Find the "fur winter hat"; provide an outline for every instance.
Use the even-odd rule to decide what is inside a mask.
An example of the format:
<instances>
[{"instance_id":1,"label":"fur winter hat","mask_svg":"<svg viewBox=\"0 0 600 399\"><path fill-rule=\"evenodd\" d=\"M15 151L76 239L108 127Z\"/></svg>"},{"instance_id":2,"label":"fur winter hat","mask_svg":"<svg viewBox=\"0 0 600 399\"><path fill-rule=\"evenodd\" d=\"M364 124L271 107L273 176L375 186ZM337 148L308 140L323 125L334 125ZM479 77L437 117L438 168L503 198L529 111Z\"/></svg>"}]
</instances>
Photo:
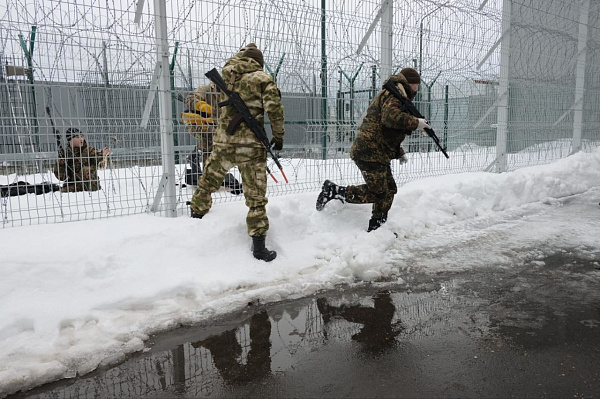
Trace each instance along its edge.
<instances>
[{"instance_id":1,"label":"fur winter hat","mask_svg":"<svg viewBox=\"0 0 600 399\"><path fill-rule=\"evenodd\" d=\"M82 134L77 128L68 128L66 132L66 140L69 141L74 137L78 136Z\"/></svg>"},{"instance_id":2,"label":"fur winter hat","mask_svg":"<svg viewBox=\"0 0 600 399\"><path fill-rule=\"evenodd\" d=\"M264 67L264 60L262 52L260 51L254 43L251 43L246 46L247 48L242 54L243 57L248 57L253 59L259 63L261 67Z\"/></svg>"},{"instance_id":3,"label":"fur winter hat","mask_svg":"<svg viewBox=\"0 0 600 399\"><path fill-rule=\"evenodd\" d=\"M405 68L400 71L400 72L406 79L409 84L420 84L421 82L420 76L418 72L415 69L411 68Z\"/></svg>"}]
</instances>

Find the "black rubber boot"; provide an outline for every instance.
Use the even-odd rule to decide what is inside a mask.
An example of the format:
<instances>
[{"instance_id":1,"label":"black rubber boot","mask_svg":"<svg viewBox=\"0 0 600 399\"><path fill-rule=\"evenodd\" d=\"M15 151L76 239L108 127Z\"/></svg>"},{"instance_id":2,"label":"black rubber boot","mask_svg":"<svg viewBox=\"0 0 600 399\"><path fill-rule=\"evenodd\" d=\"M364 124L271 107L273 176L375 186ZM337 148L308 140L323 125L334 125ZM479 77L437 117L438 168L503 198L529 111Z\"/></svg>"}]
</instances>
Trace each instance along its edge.
<instances>
[{"instance_id":1,"label":"black rubber boot","mask_svg":"<svg viewBox=\"0 0 600 399\"><path fill-rule=\"evenodd\" d=\"M231 173L227 173L227 174L222 184L222 186L230 189L231 194L236 195L241 195L243 192L242 185Z\"/></svg>"},{"instance_id":2,"label":"black rubber boot","mask_svg":"<svg viewBox=\"0 0 600 399\"><path fill-rule=\"evenodd\" d=\"M202 217L205 215L203 214L195 213L191 208L190 210L190 214L191 218L195 218L202 219ZM186 201L186 205L190 206L191 205L191 201Z\"/></svg>"},{"instance_id":3,"label":"black rubber boot","mask_svg":"<svg viewBox=\"0 0 600 399\"><path fill-rule=\"evenodd\" d=\"M322 186L322 190L317 199L316 206L317 211L321 211L328 202L332 200L337 199L344 203L346 198L346 187L337 185L329 180L326 180Z\"/></svg>"},{"instance_id":4,"label":"black rubber boot","mask_svg":"<svg viewBox=\"0 0 600 399\"><path fill-rule=\"evenodd\" d=\"M387 219L387 216L380 218L371 218L369 221L368 232L378 229L381 225L385 223Z\"/></svg>"},{"instance_id":5,"label":"black rubber boot","mask_svg":"<svg viewBox=\"0 0 600 399\"><path fill-rule=\"evenodd\" d=\"M256 236L252 237L253 243L253 256L257 259L269 262L275 259L277 255L276 251L268 250L265 246L265 242L266 236Z\"/></svg>"},{"instance_id":6,"label":"black rubber boot","mask_svg":"<svg viewBox=\"0 0 600 399\"><path fill-rule=\"evenodd\" d=\"M190 214L191 218L195 218L202 219L204 215L202 214L195 213L195 212L190 210Z\"/></svg>"}]
</instances>

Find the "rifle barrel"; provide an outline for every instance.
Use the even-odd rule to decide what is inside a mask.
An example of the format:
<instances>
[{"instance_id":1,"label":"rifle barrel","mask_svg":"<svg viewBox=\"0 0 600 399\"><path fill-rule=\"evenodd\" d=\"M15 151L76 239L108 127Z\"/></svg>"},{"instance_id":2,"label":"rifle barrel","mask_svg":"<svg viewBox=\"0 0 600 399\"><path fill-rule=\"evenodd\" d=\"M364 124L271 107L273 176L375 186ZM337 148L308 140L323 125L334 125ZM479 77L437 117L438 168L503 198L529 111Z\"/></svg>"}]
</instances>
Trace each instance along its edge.
<instances>
[{"instance_id":1,"label":"rifle barrel","mask_svg":"<svg viewBox=\"0 0 600 399\"><path fill-rule=\"evenodd\" d=\"M393 82L388 79L382 87L386 89L399 100L408 111L412 115L418 118L424 119L424 117L410 100L403 97ZM429 137L431 137L436 145L441 151L448 160L449 156L446 151L441 145L439 139L432 128L426 128L425 131Z\"/></svg>"}]
</instances>

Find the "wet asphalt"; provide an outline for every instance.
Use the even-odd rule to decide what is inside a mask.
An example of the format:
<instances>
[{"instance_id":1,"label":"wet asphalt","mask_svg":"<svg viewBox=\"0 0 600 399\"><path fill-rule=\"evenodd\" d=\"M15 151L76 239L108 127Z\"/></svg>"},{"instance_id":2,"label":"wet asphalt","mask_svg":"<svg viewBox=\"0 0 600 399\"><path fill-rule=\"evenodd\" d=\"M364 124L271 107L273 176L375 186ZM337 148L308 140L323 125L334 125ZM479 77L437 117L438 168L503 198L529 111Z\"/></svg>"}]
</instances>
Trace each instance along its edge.
<instances>
[{"instance_id":1,"label":"wet asphalt","mask_svg":"<svg viewBox=\"0 0 600 399\"><path fill-rule=\"evenodd\" d=\"M250 304L242 311L199 325L185 327L151 338L148 351L133 355L120 365L77 378L61 381L18 394L13 398L259 398L274 397L313 398L317 397L350 398L390 397L401 398L501 398L514 397L559 398L600 397L600 253L583 258L574 251L561 249L554 255L513 267L489 268L406 277L402 283L383 282L341 287L306 298L268 305Z\"/></svg>"}]
</instances>

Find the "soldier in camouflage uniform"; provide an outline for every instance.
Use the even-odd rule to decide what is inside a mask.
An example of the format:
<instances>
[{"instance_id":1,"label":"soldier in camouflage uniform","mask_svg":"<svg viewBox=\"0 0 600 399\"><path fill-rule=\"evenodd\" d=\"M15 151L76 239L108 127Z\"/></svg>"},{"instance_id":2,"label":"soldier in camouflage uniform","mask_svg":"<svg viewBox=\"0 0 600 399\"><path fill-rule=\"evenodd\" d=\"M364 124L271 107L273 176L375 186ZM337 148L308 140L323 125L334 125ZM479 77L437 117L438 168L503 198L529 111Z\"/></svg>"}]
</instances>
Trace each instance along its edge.
<instances>
[{"instance_id":1,"label":"soldier in camouflage uniform","mask_svg":"<svg viewBox=\"0 0 600 399\"><path fill-rule=\"evenodd\" d=\"M109 150L106 146L101 152L93 147L88 146L83 134L76 128L69 128L66 133L66 137L68 144L66 151L61 151L53 172L60 180L64 182L61 191L66 192L91 191L97 191L101 188L97 172L98 163L102 160L103 156L109 154Z\"/></svg>"},{"instance_id":2,"label":"soldier in camouflage uniform","mask_svg":"<svg viewBox=\"0 0 600 399\"><path fill-rule=\"evenodd\" d=\"M392 159L399 159L401 164L406 163L408 159L401 145L406 136L418 129L425 135L424 129L430 127L426 120L417 118L411 115L402 108L402 103L389 92L383 88L376 96L369 105L366 115L360 127L359 132L351 148L350 156L362 173L365 184L345 187L326 180L318 197L316 207L318 211L322 210L327 202L336 199L350 203L360 204L373 203L372 212L367 231L372 231L380 227L387 219L397 188L392 173L390 165ZM420 82L420 77L417 71L411 68L405 68L398 74L390 77L404 97L412 100L416 95Z\"/></svg>"},{"instance_id":3,"label":"soldier in camouflage uniform","mask_svg":"<svg viewBox=\"0 0 600 399\"><path fill-rule=\"evenodd\" d=\"M227 134L226 129L237 114L236 108L231 104L220 109L218 126L215 134L213 151L208 159L205 170L190 203L191 217L202 218L210 209L212 205L211 194L218 190L228 170L237 165L241 173L246 205L249 209L246 220L248 234L252 237L254 257L268 262L276 258L276 252L268 250L265 246L265 240L269 225L266 209L267 167L267 152L263 145L245 123L241 123L232 134ZM232 91L238 93L252 114L264 127L264 112L267 112L272 128L273 138L271 142L274 150L281 150L283 145L284 127L284 115L280 92L271 76L263 71L264 62L262 52L252 43L243 48L233 57L228 60L222 70L222 77ZM221 101L226 100L227 96L221 93Z\"/></svg>"}]
</instances>

